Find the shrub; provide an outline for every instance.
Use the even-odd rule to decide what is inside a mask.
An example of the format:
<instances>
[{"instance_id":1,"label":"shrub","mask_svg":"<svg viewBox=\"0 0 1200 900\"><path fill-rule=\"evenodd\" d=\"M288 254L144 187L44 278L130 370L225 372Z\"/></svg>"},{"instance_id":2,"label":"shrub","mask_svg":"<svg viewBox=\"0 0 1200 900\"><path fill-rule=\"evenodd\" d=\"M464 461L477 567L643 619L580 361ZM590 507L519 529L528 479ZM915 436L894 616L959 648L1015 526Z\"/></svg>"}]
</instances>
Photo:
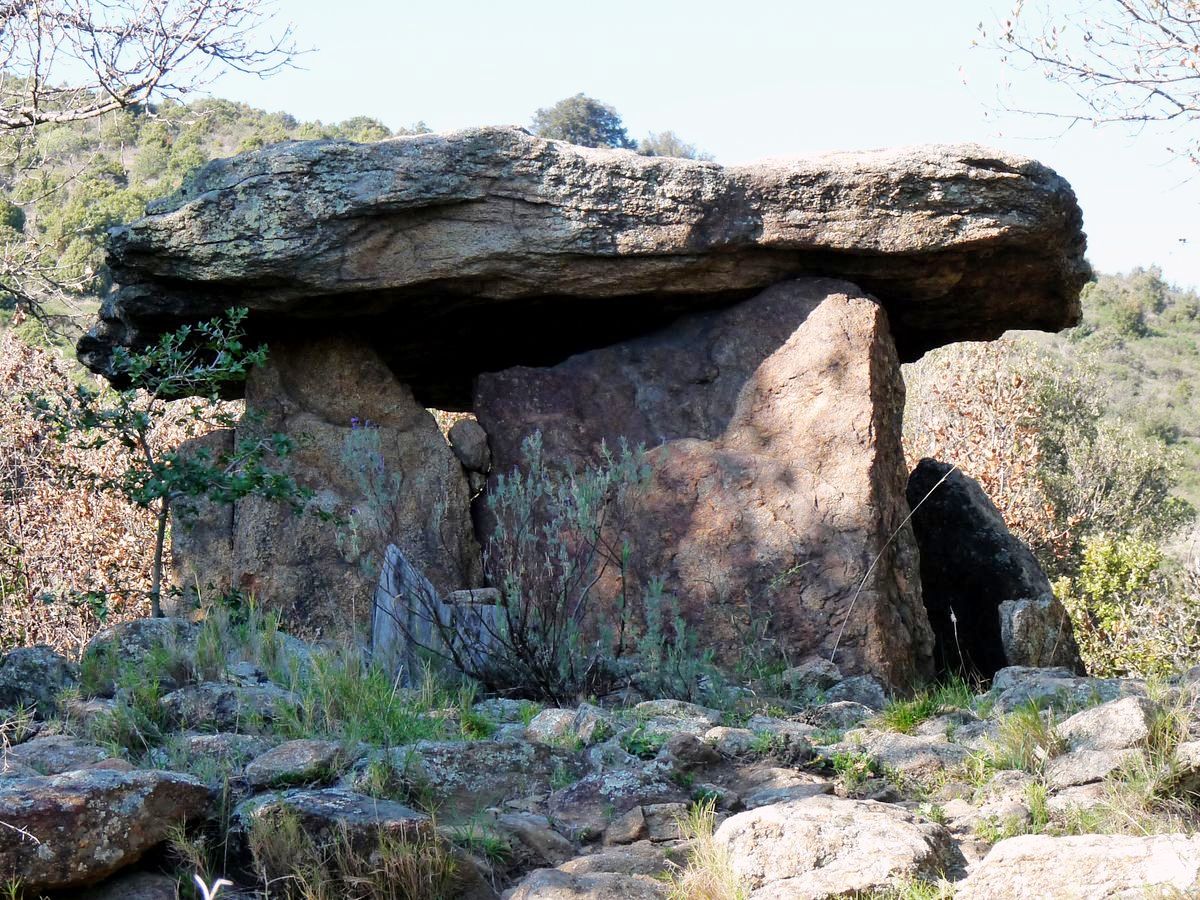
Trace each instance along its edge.
<instances>
[{"instance_id":1,"label":"shrub","mask_svg":"<svg viewBox=\"0 0 1200 900\"><path fill-rule=\"evenodd\" d=\"M621 539L621 519L650 475L642 453L623 446L618 454L602 448L599 463L579 470L554 467L544 456L539 432L523 442L523 465L498 479L486 500L492 530L484 552L486 574L502 596L492 615L443 606L430 585L415 587L404 599L409 616L393 616L406 640L494 692L532 697L565 706L583 696L604 693L620 682L635 681L642 690L658 695L692 698L716 678L709 656L702 652L679 614L678 605L657 579L640 586L632 583L632 548ZM598 609L594 589L602 581L620 586L614 609ZM401 490L401 483L380 468L368 465L385 493ZM351 534L367 532L374 514L367 513Z\"/></svg>"},{"instance_id":2,"label":"shrub","mask_svg":"<svg viewBox=\"0 0 1200 900\"><path fill-rule=\"evenodd\" d=\"M115 349L112 366L127 386L117 391L101 391L81 383L55 397L31 396L37 418L50 427L50 434L61 443L78 450L118 448L120 466L112 475L81 468L69 473L104 491L115 492L135 506L155 511L154 551L151 560L149 601L152 615L160 616L168 522L173 510L183 523L196 514L201 500L227 504L251 495L289 502L299 510L309 496L288 476L267 466L267 459L287 457L293 447L281 433L240 442L233 451L215 458L204 448L187 454L174 448L156 448L148 438L169 413L168 401L198 396L180 408L182 419L199 427L233 424L221 412L220 393L230 383L244 379L249 369L265 360L265 346L251 350L243 346L245 309L229 309L225 316L167 333L152 346L137 352Z\"/></svg>"},{"instance_id":3,"label":"shrub","mask_svg":"<svg viewBox=\"0 0 1200 900\"><path fill-rule=\"evenodd\" d=\"M1156 544L1136 536L1112 537L1097 534L1084 540L1083 559L1076 577L1058 579L1054 591L1072 617L1080 652L1090 672L1100 676L1127 675L1168 675L1193 665L1200 656L1200 635L1194 625L1200 617L1200 595L1189 585L1185 572L1169 562Z\"/></svg>"}]
</instances>

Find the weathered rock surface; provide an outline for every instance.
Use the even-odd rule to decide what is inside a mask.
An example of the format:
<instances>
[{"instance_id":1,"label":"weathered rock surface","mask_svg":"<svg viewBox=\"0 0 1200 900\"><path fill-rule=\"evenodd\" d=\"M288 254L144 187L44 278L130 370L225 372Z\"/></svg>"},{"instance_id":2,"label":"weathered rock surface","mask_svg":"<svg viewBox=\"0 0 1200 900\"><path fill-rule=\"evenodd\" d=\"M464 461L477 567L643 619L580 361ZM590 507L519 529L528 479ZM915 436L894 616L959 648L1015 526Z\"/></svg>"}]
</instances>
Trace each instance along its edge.
<instances>
[{"instance_id":1,"label":"weathered rock surface","mask_svg":"<svg viewBox=\"0 0 1200 900\"><path fill-rule=\"evenodd\" d=\"M487 128L364 144L313 142L287 144L207 164L174 196L151 204L149 216L119 231L111 242L109 262L121 290L103 307L101 325L81 342L80 355L95 371L106 370L113 345L142 343L158 329L238 305L250 307L252 325L305 320L315 332L329 319L363 321L363 330L393 351L401 380L463 404L471 375L524 362L566 342L578 350L637 332L689 309L743 296L800 272L848 278L887 300L904 358L954 340L994 338L1010 327L1061 329L1078 319L1078 292L1088 275L1079 209L1067 182L1037 162L972 145L850 153L735 167L585 148L539 139L514 128ZM586 316L597 326L580 331L574 325Z\"/></svg>"},{"instance_id":2,"label":"weathered rock surface","mask_svg":"<svg viewBox=\"0 0 1200 900\"><path fill-rule=\"evenodd\" d=\"M513 891L508 900L665 900L669 895L668 887L663 881L644 875L609 872L574 874L556 869L542 869L534 872Z\"/></svg>"},{"instance_id":3,"label":"weathered rock surface","mask_svg":"<svg viewBox=\"0 0 1200 900\"><path fill-rule=\"evenodd\" d=\"M1056 726L1055 734L1066 743L1071 750L1119 750L1143 744L1149 738L1155 707L1150 701L1141 697L1131 696L1107 702L1075 714Z\"/></svg>"},{"instance_id":4,"label":"weathered rock surface","mask_svg":"<svg viewBox=\"0 0 1200 900\"><path fill-rule=\"evenodd\" d=\"M714 840L729 850L732 869L748 888L750 900L833 897L887 888L920 876L937 876L955 856L950 835L942 826L920 820L899 808L879 803L819 796L803 800L764 807L730 817L715 831Z\"/></svg>"},{"instance_id":5,"label":"weathered rock surface","mask_svg":"<svg viewBox=\"0 0 1200 900\"><path fill-rule=\"evenodd\" d=\"M113 754L107 749L87 743L66 735L45 735L14 746L0 749L0 759L4 764L27 768L40 775L55 775L72 770L83 769L109 758Z\"/></svg>"},{"instance_id":6,"label":"weathered rock surface","mask_svg":"<svg viewBox=\"0 0 1200 900\"><path fill-rule=\"evenodd\" d=\"M1068 614L1054 597L1050 582L1028 547L1009 532L1000 513L977 482L946 463L923 458L909 477L907 492L908 505L913 508L912 525L920 551L920 575L925 604L937 641L937 661L940 672L972 672L987 678L1005 666L1066 667L1082 674L1083 670Z\"/></svg>"},{"instance_id":7,"label":"weathered rock surface","mask_svg":"<svg viewBox=\"0 0 1200 900\"><path fill-rule=\"evenodd\" d=\"M999 712L1007 712L1031 702L1061 709L1079 708L1093 703L1097 700L1108 701L1127 696L1146 697L1146 682L1136 679L1078 677L1071 669L1061 667L1043 668L1013 666L1004 668L995 674L990 693Z\"/></svg>"},{"instance_id":8,"label":"weathered rock surface","mask_svg":"<svg viewBox=\"0 0 1200 900\"><path fill-rule=\"evenodd\" d=\"M1091 835L1060 837L1034 835L1011 838L996 845L954 895L961 900L1103 900L1107 898L1138 898L1150 896L1190 896L1200 888L1200 836L1166 834L1153 836Z\"/></svg>"},{"instance_id":9,"label":"weathered rock surface","mask_svg":"<svg viewBox=\"0 0 1200 900\"><path fill-rule=\"evenodd\" d=\"M908 684L932 673L932 638L920 597L915 544L908 526L899 418L904 396L898 362L883 307L852 285L818 278L782 283L728 310L689 316L658 333L576 356L552 368L517 368L479 376L475 410L491 441L495 472L508 472L520 463L522 440L540 429L546 459L562 465L595 462L600 446L645 445L651 476L609 520L632 545L632 584L662 577L689 623L704 635L704 644L731 658L741 652L745 634L769 620L769 634L782 650L800 657L816 651L827 658L837 645L837 663L846 674L868 672L892 684ZM596 616L612 621L621 591L620 579L612 574L596 586Z\"/></svg>"},{"instance_id":10,"label":"weathered rock surface","mask_svg":"<svg viewBox=\"0 0 1200 900\"><path fill-rule=\"evenodd\" d=\"M549 794L554 777L572 778L582 774L582 763L576 756L562 749L518 741L420 741L412 745L381 751L371 758L387 760L393 769L413 784L422 797L437 805L440 819L445 822L469 821L485 808L504 800ZM351 777L351 783L357 785L370 775L366 769L360 768Z\"/></svg>"},{"instance_id":11,"label":"weathered rock surface","mask_svg":"<svg viewBox=\"0 0 1200 900\"><path fill-rule=\"evenodd\" d=\"M292 693L273 684L248 685L242 686L212 682L205 682L181 688L166 695L160 702L165 713L176 726L182 729L211 728L221 731L259 731L275 719L284 709L294 708L300 700Z\"/></svg>"},{"instance_id":12,"label":"weathered rock surface","mask_svg":"<svg viewBox=\"0 0 1200 900\"><path fill-rule=\"evenodd\" d=\"M339 539L345 529L277 502L251 496L220 512L228 527L217 528L212 518L201 519L202 527L175 544L175 568L182 587L214 581L217 588L239 587L280 611L286 623L316 634L356 621L364 625L371 621L371 601L386 543L394 543L441 592L482 584L481 557L470 523L468 489L464 472L434 421L370 348L336 336L272 341L268 362L253 372L247 382L247 403L259 417L237 427L236 441L280 433L290 436L297 447L283 466L299 483L316 491L315 504L346 520L357 517L360 545ZM390 478L402 478L400 491L391 497Z\"/></svg>"},{"instance_id":13,"label":"weathered rock surface","mask_svg":"<svg viewBox=\"0 0 1200 900\"><path fill-rule=\"evenodd\" d=\"M66 889L94 883L131 864L166 838L171 828L205 815L213 796L208 788L189 776L159 771L117 771L106 768L57 775L0 781L0 808L5 827L0 828L0 872L19 874L22 888L31 892Z\"/></svg>"},{"instance_id":14,"label":"weathered rock surface","mask_svg":"<svg viewBox=\"0 0 1200 900\"><path fill-rule=\"evenodd\" d=\"M612 822L636 807L653 804L687 802L690 793L670 778L670 770L651 764L593 774L553 793L549 800L549 817L558 829L574 839L584 841L597 839Z\"/></svg>"},{"instance_id":15,"label":"weathered rock surface","mask_svg":"<svg viewBox=\"0 0 1200 900\"><path fill-rule=\"evenodd\" d=\"M299 739L280 744L252 760L245 768L244 772L247 783L254 788L288 786L333 780L354 761L354 753L348 751L344 745L334 741L311 739Z\"/></svg>"},{"instance_id":16,"label":"weathered rock surface","mask_svg":"<svg viewBox=\"0 0 1200 900\"><path fill-rule=\"evenodd\" d=\"M0 656L0 709L12 710L23 708L42 716L52 713L56 707L58 696L63 690L76 684L79 672L76 665L46 645L16 648Z\"/></svg>"}]
</instances>

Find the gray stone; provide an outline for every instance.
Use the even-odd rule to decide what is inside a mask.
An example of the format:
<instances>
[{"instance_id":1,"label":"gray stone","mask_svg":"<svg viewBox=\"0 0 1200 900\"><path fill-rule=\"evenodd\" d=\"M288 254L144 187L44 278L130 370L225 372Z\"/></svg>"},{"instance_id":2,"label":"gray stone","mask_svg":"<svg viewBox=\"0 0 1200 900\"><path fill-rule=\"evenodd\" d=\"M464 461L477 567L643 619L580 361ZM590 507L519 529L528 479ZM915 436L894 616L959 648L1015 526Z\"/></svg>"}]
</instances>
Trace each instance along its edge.
<instances>
[{"instance_id":1,"label":"gray stone","mask_svg":"<svg viewBox=\"0 0 1200 900\"><path fill-rule=\"evenodd\" d=\"M749 900L768 900L772 898L832 897L893 887L923 876L939 876L955 856L954 844L944 827L924 821L897 807L878 803L819 796L808 799L767 806L729 817L717 830L714 837L717 845L729 850L731 867L749 891Z\"/></svg>"},{"instance_id":2,"label":"gray stone","mask_svg":"<svg viewBox=\"0 0 1200 900\"><path fill-rule=\"evenodd\" d=\"M851 728L873 717L877 710L853 701L839 701L821 705L809 711L808 716L812 722L821 728L844 729Z\"/></svg>"},{"instance_id":3,"label":"gray stone","mask_svg":"<svg viewBox=\"0 0 1200 900\"><path fill-rule=\"evenodd\" d=\"M948 741L944 734L929 737L891 732L880 732L863 729L848 732L840 747L866 753L876 759L885 767L906 777L925 780L946 771L960 767L971 753L966 748Z\"/></svg>"},{"instance_id":4,"label":"gray stone","mask_svg":"<svg viewBox=\"0 0 1200 900\"><path fill-rule=\"evenodd\" d=\"M648 876L608 872L573 874L556 869L541 869L530 874L508 896L508 900L666 900L669 894L668 886L662 881Z\"/></svg>"},{"instance_id":5,"label":"gray stone","mask_svg":"<svg viewBox=\"0 0 1200 900\"><path fill-rule=\"evenodd\" d=\"M1170 895L1186 896L1200 889L1200 836L1165 834L1152 836L1094 835L1055 837L1028 834L999 842L961 885L955 895L958 900L1026 900L1034 897L1049 900L1095 900Z\"/></svg>"},{"instance_id":6,"label":"gray stone","mask_svg":"<svg viewBox=\"0 0 1200 900\"><path fill-rule=\"evenodd\" d=\"M668 777L668 771L657 765L650 764L589 775L575 783L553 793L549 801L549 816L558 828L573 839L585 841L597 839L610 824L636 806L658 803L686 802L689 798L688 792Z\"/></svg>"},{"instance_id":7,"label":"gray stone","mask_svg":"<svg viewBox=\"0 0 1200 900\"><path fill-rule=\"evenodd\" d=\"M420 741L412 745L379 751L369 756L351 776L351 786L361 785L372 760L386 760L404 780L413 784L424 799L437 805L440 821L453 824L470 820L485 808L535 795L548 795L556 778L572 778L583 774L582 760L577 755L561 749L524 742L476 741L456 742Z\"/></svg>"},{"instance_id":8,"label":"gray stone","mask_svg":"<svg viewBox=\"0 0 1200 900\"><path fill-rule=\"evenodd\" d=\"M1131 696L1105 703L1077 713L1056 726L1055 733L1072 750L1119 750L1144 744L1150 734L1151 720L1155 712L1153 704L1145 698Z\"/></svg>"},{"instance_id":9,"label":"gray stone","mask_svg":"<svg viewBox=\"0 0 1200 900\"><path fill-rule=\"evenodd\" d=\"M33 712L41 718L55 713L60 693L78 683L79 667L47 645L36 646L16 648L0 656L0 709L12 710L22 708Z\"/></svg>"},{"instance_id":10,"label":"gray stone","mask_svg":"<svg viewBox=\"0 0 1200 900\"><path fill-rule=\"evenodd\" d=\"M552 828L548 817L526 813L508 813L497 816L494 821L495 827L511 837L510 843L518 843L536 866L557 866L574 857L576 852L574 845Z\"/></svg>"},{"instance_id":11,"label":"gray stone","mask_svg":"<svg viewBox=\"0 0 1200 900\"><path fill-rule=\"evenodd\" d=\"M1069 709L1128 696L1146 696L1145 681L1129 678L1094 678L1077 676L1072 670L1061 667L1043 668L1015 666L1002 669L995 674L989 694L995 702L994 709L995 713L1005 713L1031 702L1061 709Z\"/></svg>"},{"instance_id":12,"label":"gray stone","mask_svg":"<svg viewBox=\"0 0 1200 900\"><path fill-rule=\"evenodd\" d=\"M97 887L78 894L75 900L178 900L180 891L177 879L167 876L150 872L135 872L116 876Z\"/></svg>"},{"instance_id":13,"label":"gray stone","mask_svg":"<svg viewBox=\"0 0 1200 900\"><path fill-rule=\"evenodd\" d=\"M92 691L103 696L112 696L117 687L111 678L124 670L145 671L147 659L154 655L171 660L172 664L164 669L157 667L155 672L162 692L176 690L194 677L195 655L201 626L184 618L167 617L135 619L105 627L90 639L82 652L82 661L92 672L106 675L102 682L88 685Z\"/></svg>"},{"instance_id":14,"label":"gray stone","mask_svg":"<svg viewBox=\"0 0 1200 900\"><path fill-rule=\"evenodd\" d=\"M1141 757L1143 752L1133 748L1118 750L1080 750L1055 757L1045 765L1045 776L1048 787L1058 789L1087 784L1102 780L1119 768Z\"/></svg>"},{"instance_id":15,"label":"gray stone","mask_svg":"<svg viewBox=\"0 0 1200 900\"><path fill-rule=\"evenodd\" d=\"M887 704L887 694L885 688L877 679L867 675L862 675L844 679L826 690L825 698L828 703L847 702L856 703L876 711L882 710Z\"/></svg>"},{"instance_id":16,"label":"gray stone","mask_svg":"<svg viewBox=\"0 0 1200 900\"><path fill-rule=\"evenodd\" d=\"M465 469L469 471L484 474L489 473L491 466L491 454L487 440L487 435L476 419L464 418L455 422L449 430L448 436L453 452Z\"/></svg>"},{"instance_id":17,"label":"gray stone","mask_svg":"<svg viewBox=\"0 0 1200 900\"><path fill-rule=\"evenodd\" d=\"M332 781L340 775L342 771L354 762L357 754L348 751L342 743L324 740L300 739L281 744L254 758L245 768L244 772L247 783L254 788L275 788Z\"/></svg>"},{"instance_id":18,"label":"gray stone","mask_svg":"<svg viewBox=\"0 0 1200 900\"><path fill-rule=\"evenodd\" d=\"M114 233L107 260L120 289L102 306L100 323L80 344L80 357L95 371L108 371L114 345L141 346L163 328L219 313L229 305L248 305L251 325L290 318L313 333L326 332L329 319L350 319L394 354L401 377L425 392L428 405L464 409L470 376L524 362L552 336L575 331L574 350L608 341L620 325L645 328L646 320L758 290L798 272L818 271L850 279L887 298L906 359L951 341L991 339L1012 328L1060 329L1079 320L1078 294L1088 275L1079 207L1066 181L1035 161L973 145L907 148L732 167L550 143L515 128L487 128L363 144L321 141L284 144L206 164L175 195L149 205L149 216ZM613 325L577 333L582 316Z\"/></svg>"},{"instance_id":19,"label":"gray stone","mask_svg":"<svg viewBox=\"0 0 1200 900\"><path fill-rule=\"evenodd\" d=\"M62 890L93 884L136 862L143 854L166 839L172 828L207 815L213 796L210 790L195 779L180 774L157 771L119 771L108 769L94 769L63 774L0 781L0 808L5 826L0 829L0 871L19 875L22 888L30 892Z\"/></svg>"},{"instance_id":20,"label":"gray stone","mask_svg":"<svg viewBox=\"0 0 1200 900\"><path fill-rule=\"evenodd\" d=\"M41 775L56 775L70 771L84 769L95 763L108 759L112 754L108 749L86 743L67 735L49 735L38 737L20 744L0 750L0 757L6 763L26 767Z\"/></svg>"},{"instance_id":21,"label":"gray stone","mask_svg":"<svg viewBox=\"0 0 1200 900\"><path fill-rule=\"evenodd\" d=\"M526 738L535 743L542 743L554 746L583 747L591 746L606 738L612 731L612 717L603 710L589 704L584 704L575 709L560 709L554 708L542 710L531 720L525 732Z\"/></svg>"},{"instance_id":22,"label":"gray stone","mask_svg":"<svg viewBox=\"0 0 1200 900\"><path fill-rule=\"evenodd\" d=\"M803 699L814 699L843 678L842 674L838 667L827 659L813 657L784 671L779 677L782 683L786 686L793 696Z\"/></svg>"},{"instance_id":23,"label":"gray stone","mask_svg":"<svg viewBox=\"0 0 1200 900\"><path fill-rule=\"evenodd\" d=\"M240 685L207 682L176 690L164 696L160 702L166 714L179 729L210 728L220 731L261 731L276 718L281 710L296 707L300 701L295 695L273 684L251 685Z\"/></svg>"}]
</instances>

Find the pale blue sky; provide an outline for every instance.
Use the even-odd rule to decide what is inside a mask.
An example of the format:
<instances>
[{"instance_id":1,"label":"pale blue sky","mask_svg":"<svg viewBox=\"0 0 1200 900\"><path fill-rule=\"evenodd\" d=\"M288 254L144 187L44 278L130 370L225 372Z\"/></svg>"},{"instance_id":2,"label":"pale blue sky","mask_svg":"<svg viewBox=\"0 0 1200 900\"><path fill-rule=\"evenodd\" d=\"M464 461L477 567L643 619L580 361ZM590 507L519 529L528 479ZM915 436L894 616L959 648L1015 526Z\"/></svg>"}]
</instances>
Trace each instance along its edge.
<instances>
[{"instance_id":1,"label":"pale blue sky","mask_svg":"<svg viewBox=\"0 0 1200 900\"><path fill-rule=\"evenodd\" d=\"M266 81L229 74L213 85L212 93L305 118L333 121L364 113L395 127L421 119L437 131L479 124L527 124L534 110L580 90L617 107L633 137L669 128L729 164L762 158L926 142L975 141L1037 157L1070 180L1081 201L1093 264L1105 272L1158 263L1172 281L1200 287L1200 172L1166 152L1171 136L1147 132L1138 136L1080 125L1064 133L1061 124L999 112L998 83L1011 78L994 53L971 47L980 22L992 22L1009 7L1005 0L820 0L738 0L609 0L587 3L542 0L407 2L376 0L281 0L279 14L295 23L299 44L315 48L293 69ZM1063 96L1037 76L1018 76L1011 97L1030 106L1051 105Z\"/></svg>"}]
</instances>

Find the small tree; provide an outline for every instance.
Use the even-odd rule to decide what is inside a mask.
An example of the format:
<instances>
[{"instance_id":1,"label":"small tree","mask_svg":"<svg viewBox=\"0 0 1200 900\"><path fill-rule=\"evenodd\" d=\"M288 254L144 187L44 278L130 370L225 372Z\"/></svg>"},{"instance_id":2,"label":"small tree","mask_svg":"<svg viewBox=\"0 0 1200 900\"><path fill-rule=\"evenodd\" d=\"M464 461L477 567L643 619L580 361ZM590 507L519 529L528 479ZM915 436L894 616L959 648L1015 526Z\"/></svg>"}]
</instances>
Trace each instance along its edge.
<instances>
[{"instance_id":1,"label":"small tree","mask_svg":"<svg viewBox=\"0 0 1200 900\"><path fill-rule=\"evenodd\" d=\"M685 141L672 130L660 132L653 132L649 134L639 142L638 151L640 155L680 158L707 161L713 161L713 156L709 153L697 149L695 145Z\"/></svg>"},{"instance_id":2,"label":"small tree","mask_svg":"<svg viewBox=\"0 0 1200 900\"><path fill-rule=\"evenodd\" d=\"M200 501L230 503L251 495L287 502L300 510L310 495L291 478L268 465L269 458L284 459L293 449L288 437L280 434L239 442L231 452L215 455L206 449L182 453L179 448L158 450L150 436L167 413L170 400L183 401L185 417L197 426L234 425L231 416L216 410L223 388L244 379L250 369L266 360L266 346L247 349L242 325L248 310L230 308L224 316L163 335L157 343L140 352L114 351L114 369L122 375L125 389L100 391L82 384L56 398L30 397L38 417L50 426L57 441L82 449L94 449L116 444L127 454L127 464L116 476L101 476L77 470L72 475L93 481L102 489L116 491L134 505L154 511L157 526L151 576L150 597L152 616L160 617L165 544L171 513L184 522L195 517Z\"/></svg>"},{"instance_id":3,"label":"small tree","mask_svg":"<svg viewBox=\"0 0 1200 900\"><path fill-rule=\"evenodd\" d=\"M538 109L534 115L532 125L534 133L545 138L568 141L583 146L597 148L636 149L637 144L629 138L620 116L614 108L582 93L558 101L554 106Z\"/></svg>"}]
</instances>

